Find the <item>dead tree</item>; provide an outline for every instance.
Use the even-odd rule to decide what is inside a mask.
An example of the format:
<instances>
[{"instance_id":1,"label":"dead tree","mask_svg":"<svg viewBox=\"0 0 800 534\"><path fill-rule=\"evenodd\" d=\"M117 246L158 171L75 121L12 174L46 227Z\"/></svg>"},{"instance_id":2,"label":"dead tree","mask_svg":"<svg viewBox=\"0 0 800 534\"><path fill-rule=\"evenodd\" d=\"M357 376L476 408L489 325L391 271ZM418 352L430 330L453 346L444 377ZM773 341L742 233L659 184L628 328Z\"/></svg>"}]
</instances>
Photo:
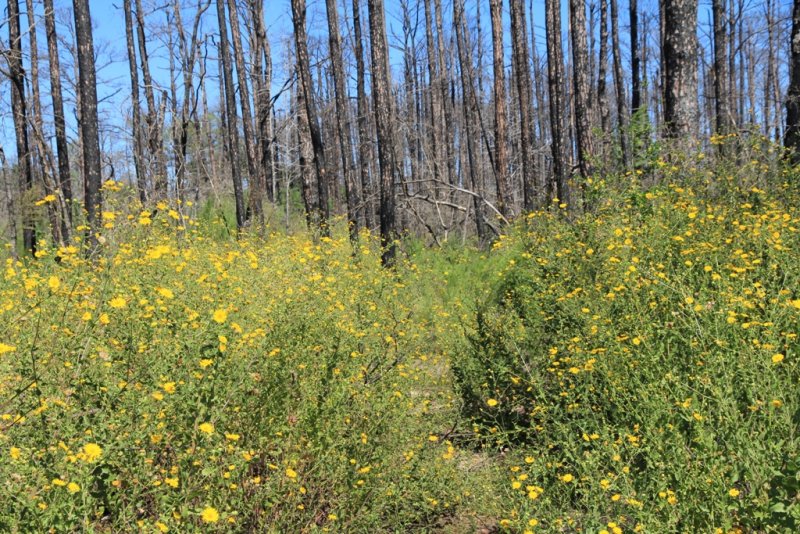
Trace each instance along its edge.
<instances>
[{"instance_id":1,"label":"dead tree","mask_svg":"<svg viewBox=\"0 0 800 534\"><path fill-rule=\"evenodd\" d=\"M323 235L329 235L330 205L328 194L329 188L324 148L313 90L307 43L306 26L306 7L305 0L292 0L291 3L296 53L297 74L300 85L299 90L302 91L312 150L318 200L316 220Z\"/></svg>"},{"instance_id":2,"label":"dead tree","mask_svg":"<svg viewBox=\"0 0 800 534\"><path fill-rule=\"evenodd\" d=\"M794 162L800 161L800 0L794 0L790 43L791 49L791 74L786 103L786 123L784 143L787 148L793 151Z\"/></svg>"},{"instance_id":3,"label":"dead tree","mask_svg":"<svg viewBox=\"0 0 800 534\"><path fill-rule=\"evenodd\" d=\"M80 95L80 105L84 187L84 207L86 212L90 246L96 246L97 242L95 233L98 226L102 200L101 191L101 158L99 140L99 126L97 104L95 61L91 18L88 0L73 0L79 79L78 91Z\"/></svg>"},{"instance_id":4,"label":"dead tree","mask_svg":"<svg viewBox=\"0 0 800 534\"><path fill-rule=\"evenodd\" d=\"M167 171L162 139L162 126L161 115L155 101L154 86L151 74L146 40L145 21L141 0L136 0L136 11L138 46L146 101L148 110L145 119L147 126L147 139L154 194L156 198L164 198L167 194Z\"/></svg>"},{"instance_id":5,"label":"dead tree","mask_svg":"<svg viewBox=\"0 0 800 534\"><path fill-rule=\"evenodd\" d=\"M549 188L549 195L557 197L560 203L569 204L569 199L567 165L565 148L566 144L564 125L565 116L564 95L563 53L561 37L561 19L560 0L546 0L545 6L546 20L546 34L548 58L548 77L550 106L551 146L553 162L553 181Z\"/></svg>"},{"instance_id":6,"label":"dead tree","mask_svg":"<svg viewBox=\"0 0 800 534\"><path fill-rule=\"evenodd\" d=\"M610 0L611 34L614 81L616 98L618 133L622 155L622 162L624 167L629 166L631 161L629 141L628 140L628 112L626 100L625 82L622 67L622 61L619 37L618 8L618 0Z\"/></svg>"},{"instance_id":7,"label":"dead tree","mask_svg":"<svg viewBox=\"0 0 800 534\"><path fill-rule=\"evenodd\" d=\"M397 233L395 211L395 178L397 174L393 129L393 105L390 91L391 81L388 66L388 54L386 36L384 5L383 0L367 0L371 47L372 85L373 105L377 135L378 151L378 159L380 171L380 233L383 250L381 259L384 266L391 266L395 263Z\"/></svg>"},{"instance_id":8,"label":"dead tree","mask_svg":"<svg viewBox=\"0 0 800 534\"><path fill-rule=\"evenodd\" d=\"M145 205L148 195L147 176L143 166L143 157L141 130L141 107L139 97L139 80L131 11L131 0L123 0L123 8L125 21L127 50L131 83L131 105L133 160L137 186L140 202Z\"/></svg>"},{"instance_id":9,"label":"dead tree","mask_svg":"<svg viewBox=\"0 0 800 534\"><path fill-rule=\"evenodd\" d=\"M374 218L374 211L372 201L373 192L370 179L371 139L369 132L369 107L367 99L365 85L365 63L360 12L360 0L353 0L354 53L356 64L357 117L358 146L360 175L362 195L362 208L365 227L371 229L375 227Z\"/></svg>"},{"instance_id":10,"label":"dead tree","mask_svg":"<svg viewBox=\"0 0 800 534\"><path fill-rule=\"evenodd\" d=\"M533 159L533 129L530 79L530 63L526 35L527 28L523 3L519 1L510 1L512 54L517 92L520 135L519 146L522 175L523 207L525 211L531 211L536 207L538 198L541 194L540 184L536 183Z\"/></svg>"},{"instance_id":11,"label":"dead tree","mask_svg":"<svg viewBox=\"0 0 800 534\"><path fill-rule=\"evenodd\" d=\"M225 108L225 112L227 148L234 191L237 228L238 232L244 227L246 220L242 179L239 166L239 141L237 121L237 110L235 98L235 91L227 33L227 24L225 12L225 0L217 0L216 2L219 31L219 46Z\"/></svg>"},{"instance_id":12,"label":"dead tree","mask_svg":"<svg viewBox=\"0 0 800 534\"><path fill-rule=\"evenodd\" d=\"M336 116L336 125L340 146L341 166L344 178L349 234L352 242L356 242L358 237L358 225L357 208L359 204L358 191L354 174L355 170L352 162L349 114L345 84L345 72L342 56L342 49L336 0L326 0L331 67L334 84L334 93Z\"/></svg>"},{"instance_id":13,"label":"dead tree","mask_svg":"<svg viewBox=\"0 0 800 534\"><path fill-rule=\"evenodd\" d=\"M574 110L578 160L578 164L581 176L585 179L592 175L593 145L589 112L590 86L586 28L585 5L584 0L569 0L571 21L570 25L572 40L574 103Z\"/></svg>"},{"instance_id":14,"label":"dead tree","mask_svg":"<svg viewBox=\"0 0 800 534\"><path fill-rule=\"evenodd\" d=\"M696 28L698 7L697 0L661 0L663 12L662 29L663 41L662 45L663 53L662 69L664 73L664 111L665 133L667 137L675 139L691 139L696 136L698 115L697 56L697 45Z\"/></svg>"},{"instance_id":15,"label":"dead tree","mask_svg":"<svg viewBox=\"0 0 800 534\"><path fill-rule=\"evenodd\" d=\"M36 240L35 217L32 209L34 180L33 182L32 155L30 151L27 118L27 107L20 27L20 14L18 0L8 0L9 48L7 55L9 70L9 77L11 84L11 101L17 153L17 164L20 171L20 183L23 193L19 207L22 213L23 244L25 251L32 255L36 254Z\"/></svg>"},{"instance_id":16,"label":"dead tree","mask_svg":"<svg viewBox=\"0 0 800 534\"><path fill-rule=\"evenodd\" d=\"M506 108L505 69L503 43L502 9L503 5L502 0L490 0L490 15L492 31L494 90L494 117L495 121L494 166L494 173L498 196L499 209L506 218L511 218L512 205L508 180L507 131Z\"/></svg>"}]
</instances>

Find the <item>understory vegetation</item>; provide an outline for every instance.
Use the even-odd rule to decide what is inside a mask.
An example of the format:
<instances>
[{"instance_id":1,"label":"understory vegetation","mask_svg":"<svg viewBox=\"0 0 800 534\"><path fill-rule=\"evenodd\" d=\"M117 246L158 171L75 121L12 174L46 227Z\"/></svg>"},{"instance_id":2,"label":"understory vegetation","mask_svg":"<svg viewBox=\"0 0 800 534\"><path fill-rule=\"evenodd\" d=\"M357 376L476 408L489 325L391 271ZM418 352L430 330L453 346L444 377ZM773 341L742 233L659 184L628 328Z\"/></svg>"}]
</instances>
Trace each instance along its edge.
<instances>
[{"instance_id":1,"label":"understory vegetation","mask_svg":"<svg viewBox=\"0 0 800 534\"><path fill-rule=\"evenodd\" d=\"M799 423L800 248L797 173L758 150L734 162L706 167L704 157L653 159L638 171L582 184L583 213L559 206L525 215L487 250L452 245L432 249L409 238L395 270L381 268L379 241L364 231L354 248L341 224L328 239L298 233L232 239L213 209L195 221L176 205L131 211L130 191L119 183L107 182L101 254L87 260L79 246L41 249L36 260L6 260L0 280L0 496L0 531L284 532L291 531L588 532L790 532L800 528L798 437Z\"/></svg>"}]
</instances>

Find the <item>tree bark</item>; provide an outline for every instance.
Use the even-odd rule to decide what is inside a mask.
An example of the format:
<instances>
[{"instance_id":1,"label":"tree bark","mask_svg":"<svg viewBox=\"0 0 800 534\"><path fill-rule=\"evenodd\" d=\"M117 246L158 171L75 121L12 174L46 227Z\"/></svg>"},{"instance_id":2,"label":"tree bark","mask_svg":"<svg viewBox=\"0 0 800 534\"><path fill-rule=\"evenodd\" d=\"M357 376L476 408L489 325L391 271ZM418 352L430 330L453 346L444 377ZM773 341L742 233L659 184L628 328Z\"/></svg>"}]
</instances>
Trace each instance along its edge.
<instances>
[{"instance_id":1,"label":"tree bark","mask_svg":"<svg viewBox=\"0 0 800 534\"><path fill-rule=\"evenodd\" d=\"M148 111L145 117L147 125L147 136L150 164L150 168L152 172L152 183L155 197L159 199L166 197L167 193L167 172L162 140L161 125L159 119L159 114L155 101L153 81L151 75L146 40L144 13L141 0L136 0L137 35L144 87Z\"/></svg>"},{"instance_id":2,"label":"tree bark","mask_svg":"<svg viewBox=\"0 0 800 534\"><path fill-rule=\"evenodd\" d=\"M494 88L494 109L495 129L494 172L498 196L498 207L505 218L511 218L512 204L508 179L507 131L506 108L505 71L503 41L502 10L503 4L502 0L490 0L490 14L492 33Z\"/></svg>"},{"instance_id":3,"label":"tree bark","mask_svg":"<svg viewBox=\"0 0 800 534\"><path fill-rule=\"evenodd\" d=\"M668 138L692 139L696 137L698 127L697 42L696 32L698 7L697 0L661 0L664 15L662 22L663 40L662 44L663 54L662 69L664 73L664 111L665 133Z\"/></svg>"},{"instance_id":4,"label":"tree bark","mask_svg":"<svg viewBox=\"0 0 800 534\"><path fill-rule=\"evenodd\" d=\"M23 62L20 26L20 14L18 0L8 0L9 45L8 62L11 86L11 101L17 153L17 164L20 171L20 186L23 194L19 206L22 213L23 244L25 251L32 255L36 253L36 237L35 220L32 206L25 205L32 202L33 180L32 157L29 144L27 116L27 103L25 91L25 76L23 68Z\"/></svg>"},{"instance_id":5,"label":"tree bark","mask_svg":"<svg viewBox=\"0 0 800 534\"><path fill-rule=\"evenodd\" d=\"M219 47L223 78L228 154L230 159L231 173L234 190L237 231L241 231L246 221L246 209L244 203L243 185L239 167L239 145L237 113L232 68L227 33L227 24L225 12L225 0L216 0L219 35Z\"/></svg>"},{"instance_id":6,"label":"tree bark","mask_svg":"<svg viewBox=\"0 0 800 534\"><path fill-rule=\"evenodd\" d=\"M486 224L483 203L483 194L482 179L478 163L478 145L475 138L478 134L476 122L478 110L478 106L472 72L473 68L467 50L466 23L464 15L463 0L453 0L453 17L456 34L456 43L460 69L462 92L462 104L464 116L466 144L469 167L470 188L477 194L472 196L476 226L479 242L484 243L487 237Z\"/></svg>"},{"instance_id":7,"label":"tree bark","mask_svg":"<svg viewBox=\"0 0 800 534\"><path fill-rule=\"evenodd\" d=\"M144 205L147 201L147 179L143 164L143 160L141 132L141 109L139 97L139 81L131 12L131 0L123 0L123 8L125 21L127 50L131 83L131 104L132 126L133 158L138 193L140 202ZM45 0L51 2L53 0Z\"/></svg>"},{"instance_id":8,"label":"tree bark","mask_svg":"<svg viewBox=\"0 0 800 534\"><path fill-rule=\"evenodd\" d=\"M533 210L538 203L541 192L540 188L541 184L536 183L533 160L533 130L530 79L530 63L526 35L527 25L525 21L525 15L523 1L510 1L512 59L514 66L519 112L520 128L520 156L522 173L523 207L526 212Z\"/></svg>"},{"instance_id":9,"label":"tree bark","mask_svg":"<svg viewBox=\"0 0 800 534\"><path fill-rule=\"evenodd\" d=\"M631 160L628 139L628 113L626 101L625 82L622 67L622 61L619 37L618 10L618 0L610 0L611 32L612 49L614 76L614 80L616 95L618 126L618 134L620 141L620 146L622 154L623 166L628 167Z\"/></svg>"},{"instance_id":10,"label":"tree bark","mask_svg":"<svg viewBox=\"0 0 800 534\"><path fill-rule=\"evenodd\" d=\"M553 182L549 189L550 196L556 196L560 203L569 204L568 179L566 165L564 120L565 116L564 95L563 52L561 38L561 13L560 0L546 0L545 4L546 22L546 34L548 58L548 78L550 107L551 139L551 146L553 162Z\"/></svg>"},{"instance_id":11,"label":"tree bark","mask_svg":"<svg viewBox=\"0 0 800 534\"><path fill-rule=\"evenodd\" d=\"M98 122L95 61L89 0L73 0L74 16L78 62L80 105L84 186L84 205L87 216L88 236L90 246L96 246L97 242L95 233L98 227L102 200L101 191L101 158L99 142L99 126Z\"/></svg>"},{"instance_id":12,"label":"tree bark","mask_svg":"<svg viewBox=\"0 0 800 534\"><path fill-rule=\"evenodd\" d=\"M641 106L642 100L641 95L640 54L638 24L638 4L637 0L629 0L630 45L631 53L631 115L635 115Z\"/></svg>"},{"instance_id":13,"label":"tree bark","mask_svg":"<svg viewBox=\"0 0 800 534\"><path fill-rule=\"evenodd\" d=\"M352 146L350 131L349 110L347 104L347 96L344 78L346 74L343 63L337 6L335 0L326 0L326 4L332 73L334 84L334 94L336 114L336 125L340 143L340 151L342 170L344 178L349 233L351 241L355 243L358 238L358 225L357 208L359 204L358 191L355 176L355 171L351 156Z\"/></svg>"},{"instance_id":14,"label":"tree bark","mask_svg":"<svg viewBox=\"0 0 800 534\"><path fill-rule=\"evenodd\" d=\"M784 143L787 148L793 151L792 155L795 165L800 159L800 0L795 0L793 8L790 48L790 81L786 103L786 125Z\"/></svg>"},{"instance_id":15,"label":"tree bark","mask_svg":"<svg viewBox=\"0 0 800 534\"><path fill-rule=\"evenodd\" d=\"M296 51L297 71L298 77L301 82L300 89L303 93L304 102L313 154L313 160L318 193L318 211L317 220L322 235L329 235L330 205L328 197L328 181L325 154L314 95L310 69L310 64L307 45L306 25L306 7L305 0L292 0L291 3Z\"/></svg>"},{"instance_id":16,"label":"tree bark","mask_svg":"<svg viewBox=\"0 0 800 534\"><path fill-rule=\"evenodd\" d=\"M579 169L582 177L585 179L592 175L593 144L589 111L590 90L586 27L585 4L584 0L569 0L571 20L570 26L572 37L574 107L578 160Z\"/></svg>"},{"instance_id":17,"label":"tree bark","mask_svg":"<svg viewBox=\"0 0 800 534\"><path fill-rule=\"evenodd\" d=\"M606 145L606 140L610 134L610 115L607 92L608 42L608 0L600 0L599 60L598 63L597 99L598 108L600 119L601 131L603 135L603 145Z\"/></svg>"},{"instance_id":18,"label":"tree bark","mask_svg":"<svg viewBox=\"0 0 800 534\"><path fill-rule=\"evenodd\" d=\"M357 112L357 120L359 163L362 197L362 207L365 226L369 230L375 227L372 199L373 193L370 180L371 140L369 125L369 107L366 94L365 83L365 64L360 11L360 0L353 0L354 52L356 62Z\"/></svg>"},{"instance_id":19,"label":"tree bark","mask_svg":"<svg viewBox=\"0 0 800 534\"><path fill-rule=\"evenodd\" d=\"M713 0L714 59L714 84L716 124L715 128L718 135L724 135L730 132L731 127L729 82L728 71L728 39L725 8L725 0ZM719 145L721 149L725 145Z\"/></svg>"},{"instance_id":20,"label":"tree bark","mask_svg":"<svg viewBox=\"0 0 800 534\"><path fill-rule=\"evenodd\" d=\"M250 189L249 206L256 220L263 224L263 178L256 150L256 142L254 130L250 91L248 86L246 66L239 23L239 18L235 0L228 0L228 9L231 32L231 39L233 46L242 115L242 121L248 171L248 184Z\"/></svg>"},{"instance_id":21,"label":"tree bark","mask_svg":"<svg viewBox=\"0 0 800 534\"><path fill-rule=\"evenodd\" d=\"M380 173L380 229L381 243L383 250L381 258L384 266L393 266L395 261L397 233L395 211L395 178L397 174L393 129L393 104L390 91L391 79L388 64L388 54L386 36L384 5L383 0L367 0L371 45L372 89L378 147L378 157Z\"/></svg>"}]
</instances>

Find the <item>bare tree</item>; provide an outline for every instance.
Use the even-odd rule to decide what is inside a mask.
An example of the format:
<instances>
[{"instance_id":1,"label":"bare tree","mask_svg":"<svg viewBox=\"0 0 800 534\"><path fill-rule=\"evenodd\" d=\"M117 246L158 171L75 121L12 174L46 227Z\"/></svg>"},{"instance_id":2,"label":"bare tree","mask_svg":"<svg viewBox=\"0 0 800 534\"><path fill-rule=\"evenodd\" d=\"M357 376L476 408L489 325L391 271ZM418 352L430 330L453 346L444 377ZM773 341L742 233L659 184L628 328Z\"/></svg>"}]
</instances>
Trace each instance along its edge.
<instances>
[{"instance_id":1,"label":"bare tree","mask_svg":"<svg viewBox=\"0 0 800 534\"><path fill-rule=\"evenodd\" d=\"M236 214L237 230L241 230L246 222L246 209L244 203L243 185L239 167L239 151L238 147L239 141L237 121L237 112L231 60L228 44L226 15L225 14L225 0L217 0L216 2L219 31L219 46L222 75L223 89L222 98L224 94L227 141L227 148L234 190Z\"/></svg>"},{"instance_id":2,"label":"bare tree","mask_svg":"<svg viewBox=\"0 0 800 534\"><path fill-rule=\"evenodd\" d=\"M391 266L395 263L397 233L395 211L395 178L397 174L393 129L393 105L390 92L391 81L388 65L389 60L387 47L384 8L383 0L367 0L371 46L372 84L373 103L377 134L379 167L380 171L380 227L381 243L383 248L382 263L386 266Z\"/></svg>"},{"instance_id":3,"label":"bare tree","mask_svg":"<svg viewBox=\"0 0 800 534\"><path fill-rule=\"evenodd\" d=\"M618 134L620 142L620 146L622 154L623 165L627 167L630 163L630 149L627 136L628 132L628 113L626 100L625 83L622 67L622 61L619 37L618 8L618 0L610 0L611 32L613 66L617 108Z\"/></svg>"},{"instance_id":4,"label":"bare tree","mask_svg":"<svg viewBox=\"0 0 800 534\"><path fill-rule=\"evenodd\" d=\"M586 27L585 4L584 0L570 0L570 6L573 66L574 106L578 159L578 164L581 175L584 179L589 177L592 173L593 145L589 112L590 89L589 84L589 72Z\"/></svg>"},{"instance_id":5,"label":"bare tree","mask_svg":"<svg viewBox=\"0 0 800 534\"><path fill-rule=\"evenodd\" d=\"M557 197L561 203L570 204L568 185L567 165L565 148L566 144L564 126L565 113L564 96L563 52L561 37L561 15L560 0L546 0L545 6L546 20L546 34L548 58L548 74L551 134L552 138L551 145L553 161L553 182L549 189L549 194Z\"/></svg>"},{"instance_id":6,"label":"bare tree","mask_svg":"<svg viewBox=\"0 0 800 534\"><path fill-rule=\"evenodd\" d=\"M714 81L716 128L718 134L728 134L731 127L730 102L730 90L728 72L728 28L726 23L725 0L713 0L714 56Z\"/></svg>"},{"instance_id":7,"label":"bare tree","mask_svg":"<svg viewBox=\"0 0 800 534\"><path fill-rule=\"evenodd\" d=\"M791 70L790 81L786 103L786 124L784 142L785 146L793 151L794 162L800 161L800 0L795 0L793 9L790 47L791 45Z\"/></svg>"},{"instance_id":8,"label":"bare tree","mask_svg":"<svg viewBox=\"0 0 800 534\"><path fill-rule=\"evenodd\" d=\"M343 64L337 7L335 0L326 0L331 67L334 84L334 95L336 114L336 126L340 144L340 151L342 170L344 177L348 222L351 242L357 241L358 235L358 226L357 207L359 203L357 186L354 174L355 170L352 162L349 111L346 104L347 96L345 86L345 79L346 72Z\"/></svg>"},{"instance_id":9,"label":"bare tree","mask_svg":"<svg viewBox=\"0 0 800 534\"><path fill-rule=\"evenodd\" d=\"M519 1L511 1L510 5L511 25L512 59L514 66L518 103L520 138L519 145L522 174L523 206L525 211L533 211L542 192L534 177L533 150L533 130L530 79L530 63L527 42L525 35L527 28L523 3Z\"/></svg>"},{"instance_id":10,"label":"bare tree","mask_svg":"<svg viewBox=\"0 0 800 534\"><path fill-rule=\"evenodd\" d=\"M503 43L502 9L503 5L502 0L490 0L490 13L492 32L494 84L494 107L495 129L494 171L498 197L499 209L506 218L511 217L512 205L508 180L507 132L506 109L505 71Z\"/></svg>"},{"instance_id":11,"label":"bare tree","mask_svg":"<svg viewBox=\"0 0 800 534\"><path fill-rule=\"evenodd\" d=\"M313 90L310 68L306 30L306 7L305 0L291 0L297 67L297 75L300 82L300 89L303 93L305 109L313 155L313 160L318 192L319 212L317 220L321 231L326 236L329 232L330 206L328 195L329 187L327 173L325 154Z\"/></svg>"},{"instance_id":12,"label":"bare tree","mask_svg":"<svg viewBox=\"0 0 800 534\"><path fill-rule=\"evenodd\" d=\"M25 250L32 255L36 252L36 238L35 219L30 204L34 201L31 197L34 185L32 163L32 155L30 151L27 118L27 104L25 86L25 78L22 59L22 48L20 26L20 14L18 0L8 0L9 30L9 49L8 54L9 76L11 84L11 100L17 152L17 162L21 178L20 183L25 194L20 205L22 213L23 245Z\"/></svg>"},{"instance_id":13,"label":"bare tree","mask_svg":"<svg viewBox=\"0 0 800 534\"><path fill-rule=\"evenodd\" d=\"M147 138L153 189L156 198L164 198L167 194L167 171L162 139L162 125L161 115L155 101L154 84L151 74L146 38L145 18L141 0L135 0L136 10L137 32L139 52L147 109L145 120L147 124Z\"/></svg>"},{"instance_id":14,"label":"bare tree","mask_svg":"<svg viewBox=\"0 0 800 534\"><path fill-rule=\"evenodd\" d=\"M697 88L697 0L661 0L663 12L662 29L663 40L662 44L663 54L662 68L664 73L664 108L665 134L671 138L691 139L696 135L698 115Z\"/></svg>"},{"instance_id":15,"label":"bare tree","mask_svg":"<svg viewBox=\"0 0 800 534\"><path fill-rule=\"evenodd\" d=\"M95 233L98 226L102 200L101 191L101 158L99 140L99 123L97 107L97 90L94 49L92 31L92 24L88 0L73 0L73 4L78 63L80 104L84 187L84 207L86 211L90 245L96 246L97 242Z\"/></svg>"},{"instance_id":16,"label":"bare tree","mask_svg":"<svg viewBox=\"0 0 800 534\"><path fill-rule=\"evenodd\" d=\"M143 167L143 157L141 133L141 107L139 97L139 80L131 11L131 0L123 0L123 8L125 21L127 50L131 83L131 108L132 126L133 160L140 203L145 204L147 200L147 180L145 171Z\"/></svg>"},{"instance_id":17,"label":"bare tree","mask_svg":"<svg viewBox=\"0 0 800 534\"><path fill-rule=\"evenodd\" d=\"M353 0L354 54L356 62L357 114L358 147L359 157L359 164L362 194L362 208L365 225L368 229L374 228L374 212L371 198L373 194L370 179L370 165L371 155L369 133L369 109L365 86L365 63L360 12L360 0Z\"/></svg>"}]
</instances>

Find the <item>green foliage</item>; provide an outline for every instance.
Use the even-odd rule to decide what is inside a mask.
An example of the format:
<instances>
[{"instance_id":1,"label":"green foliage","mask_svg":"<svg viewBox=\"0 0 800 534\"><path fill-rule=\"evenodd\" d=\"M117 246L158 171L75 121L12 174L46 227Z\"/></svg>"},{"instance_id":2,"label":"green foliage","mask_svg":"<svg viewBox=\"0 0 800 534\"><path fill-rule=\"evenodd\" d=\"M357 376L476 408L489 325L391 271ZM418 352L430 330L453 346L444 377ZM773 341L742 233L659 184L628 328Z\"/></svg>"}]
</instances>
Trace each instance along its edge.
<instances>
[{"instance_id":1,"label":"green foliage","mask_svg":"<svg viewBox=\"0 0 800 534\"><path fill-rule=\"evenodd\" d=\"M800 244L800 214L782 172L760 177L763 188L737 186L724 170L717 176L693 161L677 166L660 163L665 180L648 190L626 179L622 188L603 185L607 200L593 214L570 221L554 213L535 213L507 242L522 244L522 250L504 251L504 241L494 251L507 262L490 295L479 304L467 343L452 365L463 408L474 424L472 439L486 449L510 449L510 473L504 496L520 529L530 518L551 529L641 528L647 531L686 531L795 529L798 512L797 438L799 401L794 394L799 380L800 270L796 255ZM747 173L756 174L768 163L753 160Z\"/></svg>"}]
</instances>

